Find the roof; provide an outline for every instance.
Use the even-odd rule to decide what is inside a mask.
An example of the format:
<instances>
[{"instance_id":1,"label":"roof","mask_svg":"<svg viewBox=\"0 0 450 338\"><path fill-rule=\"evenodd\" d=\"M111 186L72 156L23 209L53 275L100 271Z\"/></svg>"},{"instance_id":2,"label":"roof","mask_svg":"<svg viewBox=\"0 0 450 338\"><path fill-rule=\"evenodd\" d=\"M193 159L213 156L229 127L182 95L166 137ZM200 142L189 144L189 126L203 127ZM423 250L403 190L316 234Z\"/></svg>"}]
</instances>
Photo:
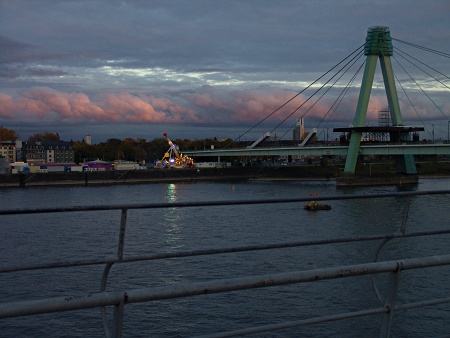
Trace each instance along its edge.
<instances>
[{"instance_id":1,"label":"roof","mask_svg":"<svg viewBox=\"0 0 450 338\"><path fill-rule=\"evenodd\" d=\"M353 131L364 132L378 132L383 133L390 132L409 132L424 131L423 127L400 126L378 126L374 127L370 126L367 126L363 127L359 127L337 128L333 128L333 132L349 132Z\"/></svg>"}]
</instances>

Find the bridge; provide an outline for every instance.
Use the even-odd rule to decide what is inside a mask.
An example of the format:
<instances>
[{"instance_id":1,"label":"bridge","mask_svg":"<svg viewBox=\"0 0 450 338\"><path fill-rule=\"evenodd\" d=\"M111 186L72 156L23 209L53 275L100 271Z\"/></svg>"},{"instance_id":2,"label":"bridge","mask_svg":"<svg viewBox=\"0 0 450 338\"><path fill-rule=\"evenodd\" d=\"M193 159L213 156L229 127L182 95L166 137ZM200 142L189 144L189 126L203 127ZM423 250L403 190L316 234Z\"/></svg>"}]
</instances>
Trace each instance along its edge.
<instances>
[{"instance_id":1,"label":"bridge","mask_svg":"<svg viewBox=\"0 0 450 338\"><path fill-rule=\"evenodd\" d=\"M349 147L344 146L323 145L325 146L289 147L279 147L241 148L210 150L190 150L183 153L194 158L217 157L217 162L221 162L224 158L247 157L288 156L324 156L328 155L333 156L347 156ZM360 155L384 155L388 156L405 155L450 155L450 144L408 144L360 145L359 152Z\"/></svg>"},{"instance_id":2,"label":"bridge","mask_svg":"<svg viewBox=\"0 0 450 338\"><path fill-rule=\"evenodd\" d=\"M353 122L349 128L336 128L332 131L347 131L349 136L349 146L339 146L326 144L317 146L307 146L303 144L289 147L261 147L253 146L245 148L236 148L216 150L206 150L202 151L190 150L183 152L194 159L209 157L216 157L219 163L222 158L237 157L298 156L314 156L337 155L346 157L344 175L354 175L359 155L382 155L394 157L398 173L417 175L417 172L413 155L450 155L450 143L427 143L411 142L411 133L425 130L422 127L404 127L395 82L396 77L394 74L391 62L393 51L392 39L388 27L376 26L368 29L366 40L362 51L366 57L364 72L360 89L359 97ZM381 67L390 116L387 125L378 127L365 127L368 106L378 60ZM380 142L368 145L361 143L363 133L368 129L377 132L384 133L390 137L389 142ZM250 130L283 108L287 104L304 91L301 92L282 105ZM355 63L356 55L341 70L351 63ZM446 120L450 120L436 104ZM325 75L323 75L307 88L318 82ZM288 116L292 116L304 103ZM303 116L314 106L318 99L307 111ZM437 80L448 89L448 86ZM269 136L273 131L264 134ZM282 123L288 119L286 117Z\"/></svg>"}]
</instances>

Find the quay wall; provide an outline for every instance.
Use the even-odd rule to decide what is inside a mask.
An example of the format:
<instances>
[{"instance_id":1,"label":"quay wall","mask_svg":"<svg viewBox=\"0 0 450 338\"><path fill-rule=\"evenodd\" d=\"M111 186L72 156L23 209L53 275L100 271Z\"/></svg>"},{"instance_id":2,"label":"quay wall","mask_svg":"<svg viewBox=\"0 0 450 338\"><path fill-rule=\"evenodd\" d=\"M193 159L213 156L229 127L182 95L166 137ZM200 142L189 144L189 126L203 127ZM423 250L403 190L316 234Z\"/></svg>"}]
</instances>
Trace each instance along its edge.
<instances>
[{"instance_id":1,"label":"quay wall","mask_svg":"<svg viewBox=\"0 0 450 338\"><path fill-rule=\"evenodd\" d=\"M417 177L399 178L395 171L395 167L391 165L387 166L375 165L371 168L367 165L360 166L355 177L343 177L343 165L289 165L287 166L253 166L210 168L156 169L121 171L64 172L38 173L0 174L0 187L15 187L61 185L85 185L151 183L165 182L220 181L265 180L336 180L338 185L366 185L393 184L397 181L405 183L413 183L408 181L413 178L417 183ZM444 162L425 162L417 163L418 176L432 177L450 177L450 161Z\"/></svg>"},{"instance_id":2,"label":"quay wall","mask_svg":"<svg viewBox=\"0 0 450 338\"><path fill-rule=\"evenodd\" d=\"M339 174L331 168L326 169L322 167L315 166L293 167L250 167L203 168L165 169L119 171L68 172L42 173L31 174L31 173L8 174L0 175L0 187L36 186L57 185L80 185L119 184L162 182L199 181L211 180L218 181L235 181L253 179L333 179Z\"/></svg>"}]
</instances>

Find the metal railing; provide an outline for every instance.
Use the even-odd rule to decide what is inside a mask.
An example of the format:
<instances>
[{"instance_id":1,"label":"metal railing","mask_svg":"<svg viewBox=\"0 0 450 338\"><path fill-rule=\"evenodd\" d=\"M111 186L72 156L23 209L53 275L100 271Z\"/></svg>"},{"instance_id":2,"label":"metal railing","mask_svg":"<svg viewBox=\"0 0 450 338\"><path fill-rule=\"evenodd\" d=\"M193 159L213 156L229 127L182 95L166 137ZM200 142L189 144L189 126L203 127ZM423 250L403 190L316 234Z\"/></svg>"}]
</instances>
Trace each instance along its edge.
<instances>
[{"instance_id":1,"label":"metal railing","mask_svg":"<svg viewBox=\"0 0 450 338\"><path fill-rule=\"evenodd\" d=\"M227 337L278 330L316 323L321 323L378 314L383 317L380 332L380 337L389 337L394 313L403 310L439 304L450 303L450 296L411 303L397 304L397 292L402 271L450 265L450 254L388 261L378 261L378 257L384 245L393 239L419 237L450 234L450 229L406 233L406 225L412 196L427 195L450 195L450 190L411 192L362 195L350 195L327 197L316 197L315 201L362 199L397 197L405 199L403 219L400 229L397 233L271 244L245 246L174 252L164 252L139 256L123 257L128 211L138 209L184 208L218 206L309 202L310 198L222 201L209 202L140 204L113 206L104 205L84 207L8 210L0 211L0 215L10 215L121 210L121 218L117 252L117 256L109 259L95 259L0 267L0 274L25 271L101 265L105 265L102 278L100 291L79 297L64 296L25 301L6 302L0 303L0 318L13 317L100 307L106 337L121 337L125 305L150 301L267 287L272 286L311 282L355 276L372 275L373 289L380 303L379 307L282 323L272 324L225 332L211 334L204 337ZM180 284L135 289L107 291L106 287L110 268L115 264L199 256L323 245L372 241L380 241L374 261L368 263L262 275ZM388 294L383 296L376 283L375 276L381 273L389 273ZM109 305L114 307L112 327L109 326L106 309Z\"/></svg>"}]
</instances>

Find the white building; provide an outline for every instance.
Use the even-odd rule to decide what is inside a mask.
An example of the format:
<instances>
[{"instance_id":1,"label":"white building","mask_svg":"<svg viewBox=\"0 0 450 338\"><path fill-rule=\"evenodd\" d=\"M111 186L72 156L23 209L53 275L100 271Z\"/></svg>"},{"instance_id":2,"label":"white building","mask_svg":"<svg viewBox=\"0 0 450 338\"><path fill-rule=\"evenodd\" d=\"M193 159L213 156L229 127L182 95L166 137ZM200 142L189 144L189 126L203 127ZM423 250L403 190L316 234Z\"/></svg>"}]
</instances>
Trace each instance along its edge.
<instances>
[{"instance_id":1,"label":"white building","mask_svg":"<svg viewBox=\"0 0 450 338\"><path fill-rule=\"evenodd\" d=\"M305 119L301 118L296 122L296 124L293 131L293 140L296 141L303 141L305 137L305 133L304 120Z\"/></svg>"}]
</instances>

